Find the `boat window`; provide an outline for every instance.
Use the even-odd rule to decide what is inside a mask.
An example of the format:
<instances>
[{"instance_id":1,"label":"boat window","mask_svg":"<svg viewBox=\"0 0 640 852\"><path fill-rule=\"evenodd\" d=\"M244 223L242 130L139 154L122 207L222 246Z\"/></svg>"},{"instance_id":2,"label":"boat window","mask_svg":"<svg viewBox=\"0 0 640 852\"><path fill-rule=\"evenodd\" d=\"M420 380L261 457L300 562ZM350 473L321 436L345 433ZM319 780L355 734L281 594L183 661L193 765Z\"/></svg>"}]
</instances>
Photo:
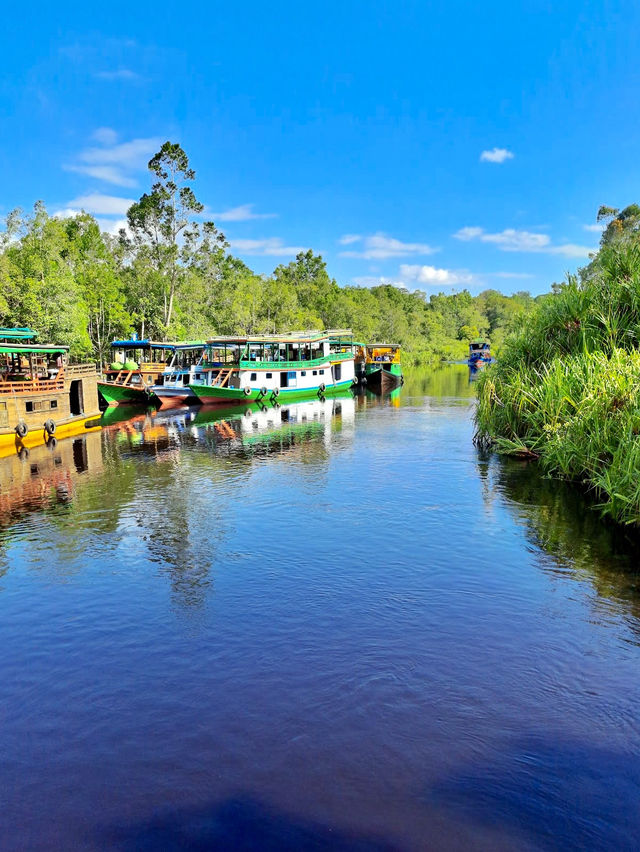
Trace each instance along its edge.
<instances>
[{"instance_id":1,"label":"boat window","mask_svg":"<svg viewBox=\"0 0 640 852\"><path fill-rule=\"evenodd\" d=\"M313 370L313 374L314 376L318 375L318 371L317 370Z\"/></svg>"},{"instance_id":2,"label":"boat window","mask_svg":"<svg viewBox=\"0 0 640 852\"><path fill-rule=\"evenodd\" d=\"M306 371L301 371L301 376L306 376Z\"/></svg>"},{"instance_id":3,"label":"boat window","mask_svg":"<svg viewBox=\"0 0 640 852\"><path fill-rule=\"evenodd\" d=\"M7 406L6 402L0 402L0 426L8 425L8 413Z\"/></svg>"},{"instance_id":4,"label":"boat window","mask_svg":"<svg viewBox=\"0 0 640 852\"><path fill-rule=\"evenodd\" d=\"M324 369L320 369L322 370L319 370L319 374L322 375L324 375Z\"/></svg>"},{"instance_id":5,"label":"boat window","mask_svg":"<svg viewBox=\"0 0 640 852\"><path fill-rule=\"evenodd\" d=\"M50 408L53 409L57 409L58 402L56 401L58 400L51 400L50 403Z\"/></svg>"},{"instance_id":6,"label":"boat window","mask_svg":"<svg viewBox=\"0 0 640 852\"><path fill-rule=\"evenodd\" d=\"M34 410L33 405L33 401L26 401L25 404L25 409L27 412L31 412Z\"/></svg>"},{"instance_id":7,"label":"boat window","mask_svg":"<svg viewBox=\"0 0 640 852\"><path fill-rule=\"evenodd\" d=\"M195 379L197 380L201 380L201 378L202 378L200 373L196 373L195 375Z\"/></svg>"},{"instance_id":8,"label":"boat window","mask_svg":"<svg viewBox=\"0 0 640 852\"><path fill-rule=\"evenodd\" d=\"M266 373L265 378L270 379L272 378L272 373Z\"/></svg>"},{"instance_id":9,"label":"boat window","mask_svg":"<svg viewBox=\"0 0 640 852\"><path fill-rule=\"evenodd\" d=\"M253 382L257 381L257 373L254 372L250 374L250 381Z\"/></svg>"}]
</instances>

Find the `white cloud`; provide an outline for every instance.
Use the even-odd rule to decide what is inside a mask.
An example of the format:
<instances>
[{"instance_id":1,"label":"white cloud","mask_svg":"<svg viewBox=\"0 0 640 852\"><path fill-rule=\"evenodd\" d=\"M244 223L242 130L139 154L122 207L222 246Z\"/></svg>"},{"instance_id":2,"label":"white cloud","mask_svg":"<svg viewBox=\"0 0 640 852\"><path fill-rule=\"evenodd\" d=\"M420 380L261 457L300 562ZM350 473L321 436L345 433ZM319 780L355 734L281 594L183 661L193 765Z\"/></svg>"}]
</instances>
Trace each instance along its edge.
<instances>
[{"instance_id":1,"label":"white cloud","mask_svg":"<svg viewBox=\"0 0 640 852\"><path fill-rule=\"evenodd\" d=\"M390 285L393 286L406 289L407 285L404 281L394 279L383 276L360 276L353 278L353 283L359 287L370 287Z\"/></svg>"},{"instance_id":2,"label":"white cloud","mask_svg":"<svg viewBox=\"0 0 640 852\"><path fill-rule=\"evenodd\" d=\"M529 273L507 272L498 272L494 273L487 273L491 277L506 279L531 279L535 277L533 274Z\"/></svg>"},{"instance_id":3,"label":"white cloud","mask_svg":"<svg viewBox=\"0 0 640 852\"><path fill-rule=\"evenodd\" d=\"M123 187L133 187L137 186L137 181L132 177L125 175L118 167L108 166L65 165L63 168L68 171L84 174L102 181Z\"/></svg>"},{"instance_id":4,"label":"white cloud","mask_svg":"<svg viewBox=\"0 0 640 852\"><path fill-rule=\"evenodd\" d=\"M231 247L239 252L250 255L285 256L296 255L301 252L307 251L309 247L293 246L286 245L281 238L275 237L262 239L241 239L231 240Z\"/></svg>"},{"instance_id":5,"label":"white cloud","mask_svg":"<svg viewBox=\"0 0 640 852\"><path fill-rule=\"evenodd\" d=\"M122 228L129 233L127 218L123 218L115 220L111 219L97 218L96 220L101 230L113 236L117 236Z\"/></svg>"},{"instance_id":6,"label":"white cloud","mask_svg":"<svg viewBox=\"0 0 640 852\"><path fill-rule=\"evenodd\" d=\"M72 218L81 215L82 211L78 209L72 208L63 208L52 213L52 217L59 219L68 218Z\"/></svg>"},{"instance_id":7,"label":"white cloud","mask_svg":"<svg viewBox=\"0 0 640 852\"><path fill-rule=\"evenodd\" d=\"M146 168L149 159L162 143L161 137L137 138L127 142L117 144L115 133L108 128L101 128L94 134L103 144L86 148L79 153L76 162L65 166L67 170L83 174L119 186L135 186L137 182L132 174Z\"/></svg>"},{"instance_id":8,"label":"white cloud","mask_svg":"<svg viewBox=\"0 0 640 852\"><path fill-rule=\"evenodd\" d=\"M96 72L95 77L108 81L127 80L137 80L141 79L140 75L130 69L125 68L121 68L116 70Z\"/></svg>"},{"instance_id":9,"label":"white cloud","mask_svg":"<svg viewBox=\"0 0 640 852\"><path fill-rule=\"evenodd\" d=\"M94 193L79 197L68 202L70 206L80 208L92 214L113 215L117 215L122 216L126 214L130 206L134 203L134 199L125 198L97 193Z\"/></svg>"},{"instance_id":10,"label":"white cloud","mask_svg":"<svg viewBox=\"0 0 640 852\"><path fill-rule=\"evenodd\" d=\"M92 135L92 139L103 145L115 145L118 138L116 131L108 127L102 127L97 129L96 129Z\"/></svg>"},{"instance_id":11,"label":"white cloud","mask_svg":"<svg viewBox=\"0 0 640 852\"><path fill-rule=\"evenodd\" d=\"M494 147L493 149L482 151L480 155L480 162L487 162L500 164L515 157L514 153L507 149Z\"/></svg>"},{"instance_id":12,"label":"white cloud","mask_svg":"<svg viewBox=\"0 0 640 852\"><path fill-rule=\"evenodd\" d=\"M344 257L371 259L385 259L395 257L403 257L411 254L424 255L431 254L439 250L425 243L405 243L395 238L390 237L381 232L370 236L362 237L355 235L345 235L339 242L344 245L362 243L361 249L345 251L339 254Z\"/></svg>"},{"instance_id":13,"label":"white cloud","mask_svg":"<svg viewBox=\"0 0 640 852\"><path fill-rule=\"evenodd\" d=\"M401 264L400 269L400 274L402 277L423 285L437 286L448 285L467 284L472 283L474 279L472 275L466 271L462 270L453 270L426 265L415 265Z\"/></svg>"},{"instance_id":14,"label":"white cloud","mask_svg":"<svg viewBox=\"0 0 640 852\"><path fill-rule=\"evenodd\" d=\"M597 224L586 224L582 226L585 231L599 234L603 232L605 226L599 223Z\"/></svg>"},{"instance_id":15,"label":"white cloud","mask_svg":"<svg viewBox=\"0 0 640 852\"><path fill-rule=\"evenodd\" d=\"M548 253L562 256L570 258L587 258L591 254L597 251L597 248L583 246L581 245L568 243L555 246L551 246L547 249Z\"/></svg>"},{"instance_id":16,"label":"white cloud","mask_svg":"<svg viewBox=\"0 0 640 852\"><path fill-rule=\"evenodd\" d=\"M549 236L546 234L514 229L508 229L495 233L488 233L481 227L464 227L453 235L457 240L466 241L478 240L482 242L496 245L501 251L520 252L540 252L561 255L574 258L588 257L594 248L572 244L553 245Z\"/></svg>"},{"instance_id":17,"label":"white cloud","mask_svg":"<svg viewBox=\"0 0 640 852\"><path fill-rule=\"evenodd\" d=\"M275 218L278 215L274 213L257 213L253 212L254 204L244 204L222 212L206 213L216 220L221 221L237 222L261 219Z\"/></svg>"}]
</instances>

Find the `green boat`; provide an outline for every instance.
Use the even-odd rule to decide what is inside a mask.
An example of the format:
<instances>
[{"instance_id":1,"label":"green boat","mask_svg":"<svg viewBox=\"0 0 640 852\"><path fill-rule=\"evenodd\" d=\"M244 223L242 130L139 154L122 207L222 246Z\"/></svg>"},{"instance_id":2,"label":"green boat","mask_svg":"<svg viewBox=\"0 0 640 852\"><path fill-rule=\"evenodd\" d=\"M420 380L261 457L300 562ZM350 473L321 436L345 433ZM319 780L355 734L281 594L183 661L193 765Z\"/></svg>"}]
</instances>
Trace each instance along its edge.
<instances>
[{"instance_id":1,"label":"green boat","mask_svg":"<svg viewBox=\"0 0 640 852\"><path fill-rule=\"evenodd\" d=\"M374 390L389 391L404 383L401 362L401 350L399 344L388 344L380 343L363 345L358 348L356 358L356 373L359 382Z\"/></svg>"},{"instance_id":2,"label":"green boat","mask_svg":"<svg viewBox=\"0 0 640 852\"><path fill-rule=\"evenodd\" d=\"M129 340L116 340L111 343L112 362L104 368L102 378L98 383L98 389L107 406L113 406L125 404L148 404L154 400L153 386L161 382L168 360L170 361L178 344L158 342L134 338Z\"/></svg>"},{"instance_id":3,"label":"green boat","mask_svg":"<svg viewBox=\"0 0 640 852\"><path fill-rule=\"evenodd\" d=\"M203 404L236 404L252 402L292 401L316 397L320 398L344 392L355 384L353 339L350 330L335 331L293 332L281 335L266 335L243 338L222 338L208 341L204 365L207 370L208 384L190 384L190 391Z\"/></svg>"}]
</instances>

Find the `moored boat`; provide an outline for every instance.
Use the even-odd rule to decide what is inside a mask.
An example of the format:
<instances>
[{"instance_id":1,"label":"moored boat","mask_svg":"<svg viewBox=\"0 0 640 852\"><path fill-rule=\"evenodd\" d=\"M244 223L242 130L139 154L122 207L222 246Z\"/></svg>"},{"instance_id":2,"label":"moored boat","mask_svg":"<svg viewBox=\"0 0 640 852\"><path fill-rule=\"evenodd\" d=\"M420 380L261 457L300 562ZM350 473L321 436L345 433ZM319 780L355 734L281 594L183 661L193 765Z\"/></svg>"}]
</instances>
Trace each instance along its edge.
<instances>
[{"instance_id":1,"label":"moored boat","mask_svg":"<svg viewBox=\"0 0 640 852\"><path fill-rule=\"evenodd\" d=\"M380 344L359 344L356 355L356 372L359 382L373 389L379 389L384 392L398 387L403 381L401 358L401 347L397 344L378 343Z\"/></svg>"},{"instance_id":2,"label":"moored boat","mask_svg":"<svg viewBox=\"0 0 640 852\"><path fill-rule=\"evenodd\" d=\"M160 382L151 386L151 391L158 400L161 408L170 408L199 402L197 398L192 393L189 386L193 383L207 382L206 370L211 369L204 366L204 357L206 344L203 340L184 343L174 344L173 356L170 363L165 369Z\"/></svg>"},{"instance_id":3,"label":"moored boat","mask_svg":"<svg viewBox=\"0 0 640 852\"><path fill-rule=\"evenodd\" d=\"M0 456L15 452L22 453L32 447L72 435L82 434L89 428L100 428L97 388L98 373L95 364L69 364L69 346L35 343L36 333L27 328L0 329Z\"/></svg>"},{"instance_id":4,"label":"moored boat","mask_svg":"<svg viewBox=\"0 0 640 852\"><path fill-rule=\"evenodd\" d=\"M481 366L485 363L489 363L491 360L490 341L484 338L479 338L469 342L469 348L468 363L472 366Z\"/></svg>"},{"instance_id":5,"label":"moored boat","mask_svg":"<svg viewBox=\"0 0 640 852\"><path fill-rule=\"evenodd\" d=\"M154 398L152 387L162 382L167 363L173 356L176 344L134 339L114 341L111 345L113 355L111 363L103 369L102 379L98 383L98 391L108 406L124 404L150 404Z\"/></svg>"},{"instance_id":6,"label":"moored boat","mask_svg":"<svg viewBox=\"0 0 640 852\"><path fill-rule=\"evenodd\" d=\"M205 364L212 367L208 374L209 383L191 384L190 389L203 404L239 403L262 400L291 400L325 396L348 389L355 383L353 343L351 332L347 330L318 332L314 331L240 338L215 339L208 342Z\"/></svg>"}]
</instances>

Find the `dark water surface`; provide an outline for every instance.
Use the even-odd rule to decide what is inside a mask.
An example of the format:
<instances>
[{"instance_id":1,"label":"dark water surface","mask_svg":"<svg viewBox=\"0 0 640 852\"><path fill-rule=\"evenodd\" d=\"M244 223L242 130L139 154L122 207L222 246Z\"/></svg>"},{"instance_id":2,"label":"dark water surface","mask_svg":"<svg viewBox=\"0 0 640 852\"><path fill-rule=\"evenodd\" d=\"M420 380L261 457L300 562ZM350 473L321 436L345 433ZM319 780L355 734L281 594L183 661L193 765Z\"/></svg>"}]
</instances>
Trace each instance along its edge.
<instances>
[{"instance_id":1,"label":"dark water surface","mask_svg":"<svg viewBox=\"0 0 640 852\"><path fill-rule=\"evenodd\" d=\"M637 543L588 514L583 497L521 464L480 455L471 444L473 392L465 366L410 376L399 397L381 400L371 395L226 416L194 411L114 422L102 432L0 463L0 846L4 849L373 849L637 849L640 827L640 591Z\"/></svg>"}]
</instances>

